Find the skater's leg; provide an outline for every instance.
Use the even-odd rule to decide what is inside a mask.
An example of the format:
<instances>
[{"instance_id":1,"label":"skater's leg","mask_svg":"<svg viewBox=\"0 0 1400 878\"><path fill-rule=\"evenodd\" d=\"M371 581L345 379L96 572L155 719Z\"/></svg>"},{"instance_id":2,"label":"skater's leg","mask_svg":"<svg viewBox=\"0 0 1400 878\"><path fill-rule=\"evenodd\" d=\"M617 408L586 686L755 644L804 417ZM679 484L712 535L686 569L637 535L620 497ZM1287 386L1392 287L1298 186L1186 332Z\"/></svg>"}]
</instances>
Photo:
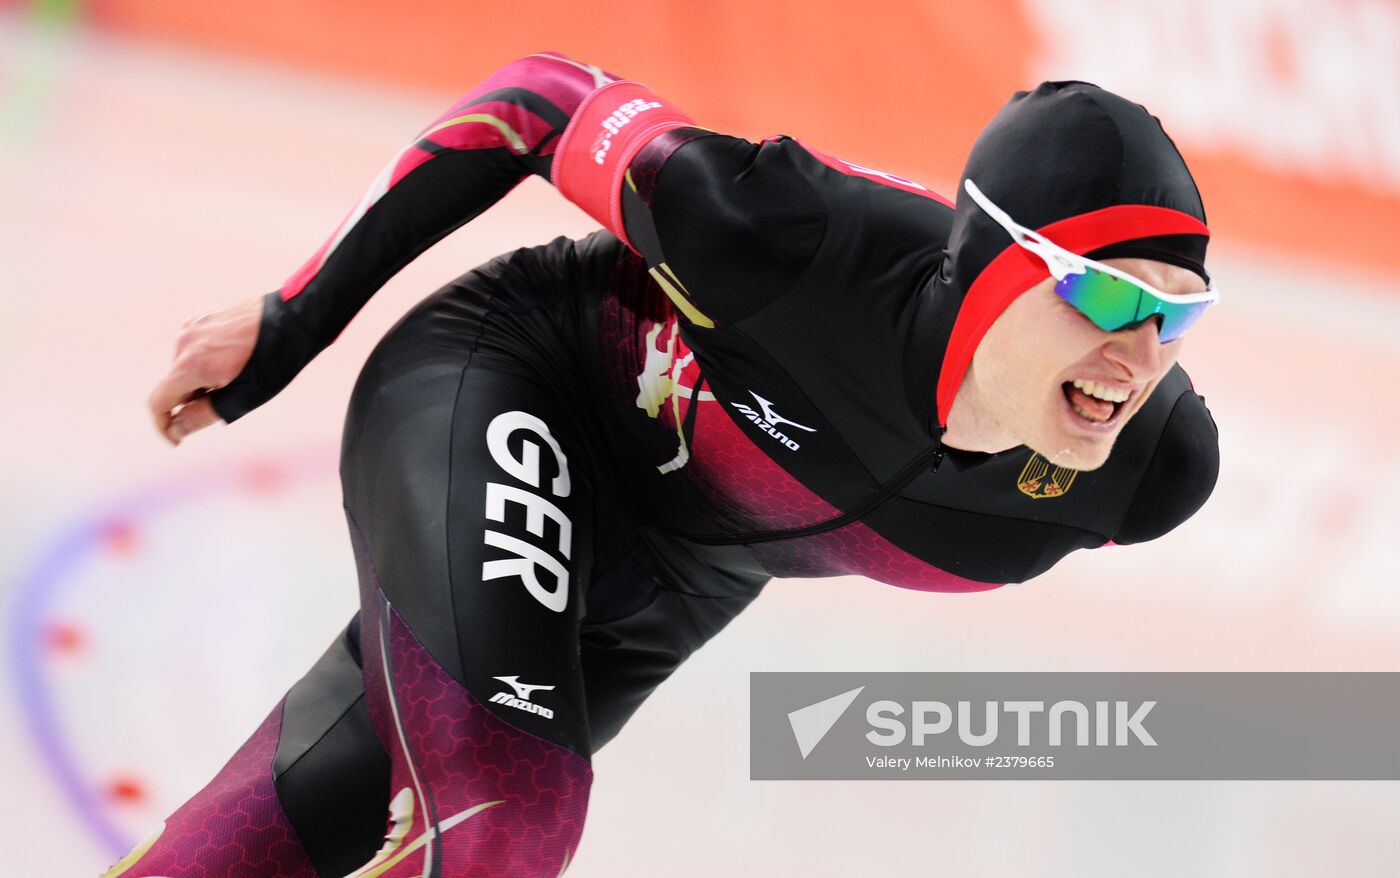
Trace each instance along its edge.
<instances>
[{"instance_id":1,"label":"skater's leg","mask_svg":"<svg viewBox=\"0 0 1400 878\"><path fill-rule=\"evenodd\" d=\"M369 723L360 671L356 621L352 622L304 677L294 686L214 779L163 823L158 831L112 868L104 878L159 876L174 878L242 878L251 874L271 878L312 878L343 875L373 853L379 841L388 789L389 762Z\"/></svg>"},{"instance_id":2,"label":"skater's leg","mask_svg":"<svg viewBox=\"0 0 1400 878\"><path fill-rule=\"evenodd\" d=\"M580 586L590 568L591 500L596 486L566 402L518 361L478 338L477 307L447 290L405 318L370 356L352 397L341 463L346 506L361 583L365 685L372 722L392 761L390 821L385 847L357 876L557 876L569 864L581 835L591 781L591 748L579 657ZM493 338L504 345L529 328L514 324Z\"/></svg>"},{"instance_id":3,"label":"skater's leg","mask_svg":"<svg viewBox=\"0 0 1400 878\"><path fill-rule=\"evenodd\" d=\"M358 615L298 687L287 695L280 739L272 770L280 804L321 877L341 878L371 857L382 839L384 809L389 798L390 761L372 727L363 687L360 641L360 623Z\"/></svg>"}]
</instances>

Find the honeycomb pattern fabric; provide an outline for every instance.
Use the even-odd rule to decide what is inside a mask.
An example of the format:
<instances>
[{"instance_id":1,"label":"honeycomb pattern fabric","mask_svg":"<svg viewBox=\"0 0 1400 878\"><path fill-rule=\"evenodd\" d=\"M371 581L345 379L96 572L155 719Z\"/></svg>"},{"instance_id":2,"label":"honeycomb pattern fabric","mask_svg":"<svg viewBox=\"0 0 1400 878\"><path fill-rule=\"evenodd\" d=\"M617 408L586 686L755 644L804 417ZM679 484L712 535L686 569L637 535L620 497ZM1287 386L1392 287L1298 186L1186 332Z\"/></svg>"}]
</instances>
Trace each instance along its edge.
<instances>
[{"instance_id":1,"label":"honeycomb pattern fabric","mask_svg":"<svg viewBox=\"0 0 1400 878\"><path fill-rule=\"evenodd\" d=\"M357 878L404 878L421 875L432 867L439 876L559 876L568 865L582 835L593 771L587 760L565 748L529 734L497 718L452 677L429 655L397 612L389 607L380 622L388 649L393 699L384 685L384 658L377 637L364 637L364 657L371 718L393 760L391 787L398 802L415 801L412 823L397 844L386 844L376 862L357 873Z\"/></svg>"},{"instance_id":2,"label":"honeycomb pattern fabric","mask_svg":"<svg viewBox=\"0 0 1400 878\"><path fill-rule=\"evenodd\" d=\"M103 878L249 878L316 878L316 873L279 804L273 781L272 765L280 731L283 703L279 704L211 782L170 817L159 832L109 871Z\"/></svg>"}]
</instances>

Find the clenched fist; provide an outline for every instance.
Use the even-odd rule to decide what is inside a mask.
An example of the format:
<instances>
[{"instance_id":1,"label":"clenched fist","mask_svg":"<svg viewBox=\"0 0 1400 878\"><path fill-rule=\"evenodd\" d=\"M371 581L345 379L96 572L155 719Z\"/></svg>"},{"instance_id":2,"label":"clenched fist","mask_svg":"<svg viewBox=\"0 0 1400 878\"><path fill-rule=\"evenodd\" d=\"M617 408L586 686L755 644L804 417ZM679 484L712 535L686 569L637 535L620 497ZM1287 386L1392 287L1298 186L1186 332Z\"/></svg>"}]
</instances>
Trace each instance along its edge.
<instances>
[{"instance_id":1,"label":"clenched fist","mask_svg":"<svg viewBox=\"0 0 1400 878\"><path fill-rule=\"evenodd\" d=\"M169 371L150 394L148 404L158 431L175 446L186 436L220 420L207 395L210 391L223 387L234 379L249 361L257 341L264 304L263 297L258 297L223 310L203 313L185 322L176 341L173 363Z\"/></svg>"}]
</instances>

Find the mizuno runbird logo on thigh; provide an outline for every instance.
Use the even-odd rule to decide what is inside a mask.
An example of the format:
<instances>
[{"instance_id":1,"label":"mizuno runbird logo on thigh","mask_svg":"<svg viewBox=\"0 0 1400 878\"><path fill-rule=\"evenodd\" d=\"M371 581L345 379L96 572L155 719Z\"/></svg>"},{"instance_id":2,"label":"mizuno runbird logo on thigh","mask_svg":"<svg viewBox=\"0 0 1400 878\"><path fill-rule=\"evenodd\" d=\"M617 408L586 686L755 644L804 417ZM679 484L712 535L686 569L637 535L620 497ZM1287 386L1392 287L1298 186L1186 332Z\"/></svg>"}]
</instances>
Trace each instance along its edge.
<instances>
[{"instance_id":1,"label":"mizuno runbird logo on thigh","mask_svg":"<svg viewBox=\"0 0 1400 878\"><path fill-rule=\"evenodd\" d=\"M530 698L535 691L550 691L554 689L554 685L520 683L518 675L492 677L511 686L515 692L514 696L506 692L499 692L488 699L492 703L501 704L538 715L546 719L552 719L554 715L553 710L534 703Z\"/></svg>"}]
</instances>

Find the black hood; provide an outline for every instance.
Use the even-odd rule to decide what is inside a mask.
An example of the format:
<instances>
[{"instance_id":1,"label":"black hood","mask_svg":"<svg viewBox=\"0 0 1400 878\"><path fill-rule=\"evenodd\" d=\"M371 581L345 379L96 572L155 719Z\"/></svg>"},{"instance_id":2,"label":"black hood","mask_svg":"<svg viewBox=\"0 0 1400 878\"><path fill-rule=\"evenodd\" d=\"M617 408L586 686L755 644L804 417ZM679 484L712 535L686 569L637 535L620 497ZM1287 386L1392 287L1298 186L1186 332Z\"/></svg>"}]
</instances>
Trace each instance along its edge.
<instances>
[{"instance_id":1,"label":"black hood","mask_svg":"<svg viewBox=\"0 0 1400 878\"><path fill-rule=\"evenodd\" d=\"M935 298L958 313L950 328L937 394L939 421L943 424L974 349L986 330L1011 300L1047 275L1041 261L1013 244L1010 237L966 192L962 182L969 179L1019 224L1039 230L1059 246L1091 258L1134 257L1158 260L1190 269L1208 280L1204 266L1207 237L1202 199L1185 162L1157 119L1139 105L1085 82L1046 82L1030 92L1017 92L978 136L959 182L954 220Z\"/></svg>"}]
</instances>

